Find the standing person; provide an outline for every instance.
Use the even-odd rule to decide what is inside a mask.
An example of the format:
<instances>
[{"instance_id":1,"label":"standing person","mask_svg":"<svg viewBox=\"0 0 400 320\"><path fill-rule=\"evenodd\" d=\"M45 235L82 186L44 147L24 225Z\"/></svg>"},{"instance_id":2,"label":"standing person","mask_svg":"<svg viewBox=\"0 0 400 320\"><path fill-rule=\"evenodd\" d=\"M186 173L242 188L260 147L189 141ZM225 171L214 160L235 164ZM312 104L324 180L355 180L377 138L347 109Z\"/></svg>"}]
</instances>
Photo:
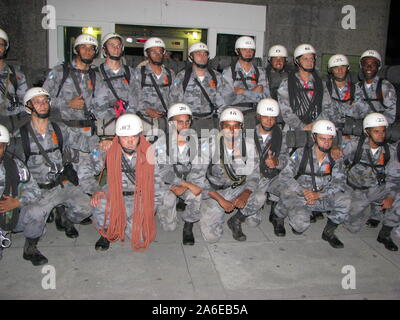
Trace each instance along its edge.
<instances>
[{"instance_id":1,"label":"standing person","mask_svg":"<svg viewBox=\"0 0 400 320\"><path fill-rule=\"evenodd\" d=\"M157 129L165 131L167 127L166 122L166 118L168 110L168 106L171 105L171 86L175 78L174 71L167 68L163 63L165 51L165 44L163 40L156 37L152 37L147 40L144 45L144 54L147 59L147 63L137 67L134 76L134 89L137 95L138 106L137 113L143 122L144 128L144 134L154 141L157 134Z\"/></svg>"},{"instance_id":2,"label":"standing person","mask_svg":"<svg viewBox=\"0 0 400 320\"><path fill-rule=\"evenodd\" d=\"M288 73L292 71L291 70L288 65L288 54L287 50L284 46L280 45L274 45L269 49L268 54L268 64L266 68L266 73L269 85L270 93L272 99L278 100L278 90L280 85L282 81L288 77Z\"/></svg>"},{"instance_id":3,"label":"standing person","mask_svg":"<svg viewBox=\"0 0 400 320\"><path fill-rule=\"evenodd\" d=\"M239 108L245 117L245 127L252 130L255 126L255 121L256 105L261 99L270 97L269 85L264 70L255 66L253 63L254 58L255 58L256 46L254 39L247 36L242 36L236 40L235 47L235 51L239 58L236 62L224 69L222 75L227 85L224 91L225 104Z\"/></svg>"},{"instance_id":4,"label":"standing person","mask_svg":"<svg viewBox=\"0 0 400 320\"><path fill-rule=\"evenodd\" d=\"M6 59L7 53L10 48L10 42L7 34L4 30L0 29L0 115L3 116L16 115L23 111L24 111L23 98L27 89L27 85L25 75L20 71L15 69L15 67L6 63Z\"/></svg>"}]
</instances>

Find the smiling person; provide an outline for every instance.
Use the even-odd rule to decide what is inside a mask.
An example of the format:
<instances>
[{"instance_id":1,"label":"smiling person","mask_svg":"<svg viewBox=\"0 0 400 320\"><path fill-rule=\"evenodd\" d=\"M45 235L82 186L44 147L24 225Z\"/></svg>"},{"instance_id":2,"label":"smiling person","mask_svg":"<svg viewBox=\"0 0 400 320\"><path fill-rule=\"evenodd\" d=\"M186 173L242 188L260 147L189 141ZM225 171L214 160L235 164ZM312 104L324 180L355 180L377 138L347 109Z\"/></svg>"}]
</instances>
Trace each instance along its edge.
<instances>
[{"instance_id":1,"label":"smiling person","mask_svg":"<svg viewBox=\"0 0 400 320\"><path fill-rule=\"evenodd\" d=\"M390 82L379 77L377 74L382 65L382 60L380 54L374 50L367 50L360 56L360 66L363 78L357 85L362 94L362 100L364 103L359 106L363 109L360 112L360 117L363 118L369 113L374 112L382 113L386 118L389 124L394 123L396 116L396 108L397 98L395 88Z\"/></svg>"}]
</instances>

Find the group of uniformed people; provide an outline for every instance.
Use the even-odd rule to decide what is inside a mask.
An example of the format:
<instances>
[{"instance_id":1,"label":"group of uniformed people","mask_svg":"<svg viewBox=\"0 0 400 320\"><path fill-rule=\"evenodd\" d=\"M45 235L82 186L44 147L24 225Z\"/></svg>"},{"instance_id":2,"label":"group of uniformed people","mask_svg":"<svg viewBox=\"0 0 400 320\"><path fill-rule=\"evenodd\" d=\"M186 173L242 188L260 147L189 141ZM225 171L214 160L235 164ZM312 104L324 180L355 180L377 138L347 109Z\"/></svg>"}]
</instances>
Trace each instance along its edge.
<instances>
[{"instance_id":1,"label":"group of uniformed people","mask_svg":"<svg viewBox=\"0 0 400 320\"><path fill-rule=\"evenodd\" d=\"M399 145L387 139L396 115L396 94L393 85L377 76L382 60L375 50L368 50L360 57L361 79L356 85L350 76L348 59L342 54L333 55L328 62L329 80L323 81L316 70L316 51L310 44L301 44L294 51L294 68L289 66L287 49L279 44L269 48L267 69L254 65L255 43L253 38L245 36L237 38L235 49L239 59L220 73L209 66L209 51L205 43L195 43L189 49L189 62L185 69L176 74L164 65L165 45L162 39L153 37L144 44L145 60L135 69L123 63L124 39L116 33L107 34L101 42L105 61L96 67L92 63L100 51L96 38L87 34L78 35L73 47L74 59L52 68L42 87L27 88L25 76L5 61L10 42L6 33L0 29L0 192L0 251L9 244L8 232L23 232L26 239L22 257L37 266L49 261L36 247L49 222L54 219L57 228L71 238L80 236L74 225L93 223L101 236L95 245L96 250L107 250L112 242L129 238L134 250L144 251L156 237L155 216L165 231L174 231L178 223L178 208L184 222L182 239L184 245L194 245L193 226L197 221L205 241L216 242L222 237L225 219L235 241L246 241L241 225L258 226L263 220L262 210L268 200L271 207L270 219L276 236L285 236L285 217L295 234L301 234L326 212L327 222L321 237L336 249L344 246L334 233L340 223L353 232L359 231L366 222L372 228L383 222L377 239L389 250L398 251L390 232L400 224L399 185L400 178ZM363 123L360 134L346 133L342 130L349 119Z\"/></svg>"}]
</instances>

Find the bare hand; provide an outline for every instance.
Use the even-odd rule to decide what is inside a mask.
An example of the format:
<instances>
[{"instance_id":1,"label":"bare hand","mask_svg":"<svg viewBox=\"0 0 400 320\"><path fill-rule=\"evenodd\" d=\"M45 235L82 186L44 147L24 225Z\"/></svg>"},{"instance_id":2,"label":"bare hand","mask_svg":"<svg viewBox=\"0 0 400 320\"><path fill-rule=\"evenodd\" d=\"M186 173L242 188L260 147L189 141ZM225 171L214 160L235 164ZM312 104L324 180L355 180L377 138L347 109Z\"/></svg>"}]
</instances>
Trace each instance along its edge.
<instances>
[{"instance_id":1,"label":"bare hand","mask_svg":"<svg viewBox=\"0 0 400 320\"><path fill-rule=\"evenodd\" d=\"M112 140L103 140L99 142L99 145L102 150L106 152L111 146L112 144Z\"/></svg>"},{"instance_id":2,"label":"bare hand","mask_svg":"<svg viewBox=\"0 0 400 320\"><path fill-rule=\"evenodd\" d=\"M266 164L268 168L276 168L278 165L278 158L272 156L272 151L270 150L269 149L267 158L265 160L265 164Z\"/></svg>"},{"instance_id":3,"label":"bare hand","mask_svg":"<svg viewBox=\"0 0 400 320\"><path fill-rule=\"evenodd\" d=\"M93 207L97 207L101 204L100 203L101 198L102 198L106 199L106 195L105 192L101 191L96 191L92 196L90 201L90 205Z\"/></svg>"},{"instance_id":4,"label":"bare hand","mask_svg":"<svg viewBox=\"0 0 400 320\"><path fill-rule=\"evenodd\" d=\"M241 88L234 88L235 95L236 94L243 94L247 91L245 89Z\"/></svg>"},{"instance_id":5,"label":"bare hand","mask_svg":"<svg viewBox=\"0 0 400 320\"><path fill-rule=\"evenodd\" d=\"M305 131L311 131L314 123L311 123L307 125L302 129Z\"/></svg>"},{"instance_id":6,"label":"bare hand","mask_svg":"<svg viewBox=\"0 0 400 320\"><path fill-rule=\"evenodd\" d=\"M3 195L4 199L5 200L0 200L0 213L4 213L10 211L11 211L19 207L20 207L20 203L18 199L5 195Z\"/></svg>"},{"instance_id":7,"label":"bare hand","mask_svg":"<svg viewBox=\"0 0 400 320\"><path fill-rule=\"evenodd\" d=\"M333 160L337 161L338 160L342 157L343 157L343 153L342 149L337 146L333 146L331 149L330 153Z\"/></svg>"},{"instance_id":8,"label":"bare hand","mask_svg":"<svg viewBox=\"0 0 400 320\"><path fill-rule=\"evenodd\" d=\"M183 186L171 186L170 189L176 196L180 196L184 193L185 193L188 188Z\"/></svg>"},{"instance_id":9,"label":"bare hand","mask_svg":"<svg viewBox=\"0 0 400 320\"><path fill-rule=\"evenodd\" d=\"M237 208L242 209L246 206L248 199L250 196L251 192L244 190L237 198L232 201L232 204Z\"/></svg>"},{"instance_id":10,"label":"bare hand","mask_svg":"<svg viewBox=\"0 0 400 320\"><path fill-rule=\"evenodd\" d=\"M392 206L394 199L391 197L389 196L383 200L380 204L381 206L381 210L390 209L392 208Z\"/></svg>"},{"instance_id":11,"label":"bare hand","mask_svg":"<svg viewBox=\"0 0 400 320\"><path fill-rule=\"evenodd\" d=\"M315 192L311 190L307 190L307 189L303 191L303 193L304 197L307 202L307 203L311 204L315 204L315 201L321 198L321 196L319 192Z\"/></svg>"},{"instance_id":12,"label":"bare hand","mask_svg":"<svg viewBox=\"0 0 400 320\"><path fill-rule=\"evenodd\" d=\"M224 199L220 199L222 200L218 201L219 205L223 208L225 212L229 213L233 211L235 208L235 207L231 202Z\"/></svg>"},{"instance_id":13,"label":"bare hand","mask_svg":"<svg viewBox=\"0 0 400 320\"><path fill-rule=\"evenodd\" d=\"M82 94L80 95L75 97L68 102L68 106L72 108L73 109L82 110L84 108L85 102L83 98Z\"/></svg>"},{"instance_id":14,"label":"bare hand","mask_svg":"<svg viewBox=\"0 0 400 320\"><path fill-rule=\"evenodd\" d=\"M148 115L149 116L152 118L158 118L162 117L163 113L155 110L155 109L148 108L148 109L145 110L145 111Z\"/></svg>"},{"instance_id":15,"label":"bare hand","mask_svg":"<svg viewBox=\"0 0 400 320\"><path fill-rule=\"evenodd\" d=\"M262 93L263 91L263 87L262 85L258 85L256 86L252 89L250 90L253 92Z\"/></svg>"}]
</instances>

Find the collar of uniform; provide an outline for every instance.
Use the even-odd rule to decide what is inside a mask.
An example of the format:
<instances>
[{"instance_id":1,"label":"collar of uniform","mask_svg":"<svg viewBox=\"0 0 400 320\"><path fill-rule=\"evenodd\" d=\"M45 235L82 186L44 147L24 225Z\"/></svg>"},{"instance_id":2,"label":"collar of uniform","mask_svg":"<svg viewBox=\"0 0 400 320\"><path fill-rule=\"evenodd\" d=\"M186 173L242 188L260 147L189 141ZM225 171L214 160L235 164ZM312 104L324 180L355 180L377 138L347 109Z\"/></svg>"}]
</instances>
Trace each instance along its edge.
<instances>
[{"instance_id":1,"label":"collar of uniform","mask_svg":"<svg viewBox=\"0 0 400 320\"><path fill-rule=\"evenodd\" d=\"M121 65L118 71L118 72L115 73L114 70L111 69L105 61L104 65L104 69L107 75L112 76L116 76L120 75L124 73L124 66L121 61Z\"/></svg>"},{"instance_id":2,"label":"collar of uniform","mask_svg":"<svg viewBox=\"0 0 400 320\"><path fill-rule=\"evenodd\" d=\"M146 73L149 74L155 74L153 70L152 71L151 67L149 63L148 62L145 66ZM162 63L161 68L162 70L161 75L166 72L165 69L165 65L163 64Z\"/></svg>"},{"instance_id":3,"label":"collar of uniform","mask_svg":"<svg viewBox=\"0 0 400 320\"><path fill-rule=\"evenodd\" d=\"M314 78L312 74L310 74L310 77L308 81L307 80L307 85L313 84ZM303 81L300 77L299 72L296 72L295 75L303 85L304 82Z\"/></svg>"},{"instance_id":4,"label":"collar of uniform","mask_svg":"<svg viewBox=\"0 0 400 320\"><path fill-rule=\"evenodd\" d=\"M246 73L244 69L242 67L239 60L238 60L236 64L235 71L240 71L244 72L245 75ZM255 68L253 63L251 63L251 68L249 72L247 74L251 74L255 73Z\"/></svg>"}]
</instances>

